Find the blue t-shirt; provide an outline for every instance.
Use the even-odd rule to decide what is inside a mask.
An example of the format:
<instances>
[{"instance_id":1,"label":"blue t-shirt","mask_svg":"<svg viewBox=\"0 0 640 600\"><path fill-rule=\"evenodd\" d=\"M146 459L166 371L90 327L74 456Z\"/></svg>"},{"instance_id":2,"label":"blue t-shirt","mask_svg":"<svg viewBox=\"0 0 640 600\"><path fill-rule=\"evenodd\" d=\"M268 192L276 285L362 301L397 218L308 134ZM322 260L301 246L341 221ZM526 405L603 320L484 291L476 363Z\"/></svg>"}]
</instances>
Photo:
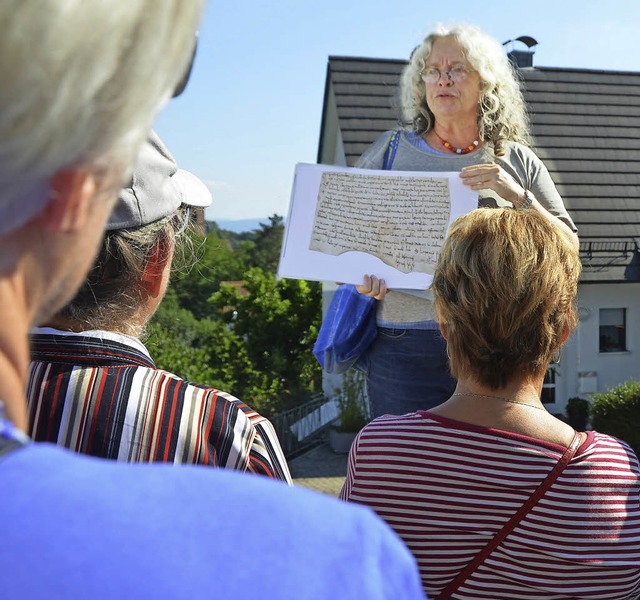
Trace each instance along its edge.
<instances>
[{"instance_id":1,"label":"blue t-shirt","mask_svg":"<svg viewBox=\"0 0 640 600\"><path fill-rule=\"evenodd\" d=\"M78 455L50 444L30 443L0 457L0 480L2 484L0 555L0 595L4 598L111 598L320 599L424 599L415 562L398 537L372 511L299 488L294 488L256 476L225 470L157 464L127 464Z\"/></svg>"}]
</instances>

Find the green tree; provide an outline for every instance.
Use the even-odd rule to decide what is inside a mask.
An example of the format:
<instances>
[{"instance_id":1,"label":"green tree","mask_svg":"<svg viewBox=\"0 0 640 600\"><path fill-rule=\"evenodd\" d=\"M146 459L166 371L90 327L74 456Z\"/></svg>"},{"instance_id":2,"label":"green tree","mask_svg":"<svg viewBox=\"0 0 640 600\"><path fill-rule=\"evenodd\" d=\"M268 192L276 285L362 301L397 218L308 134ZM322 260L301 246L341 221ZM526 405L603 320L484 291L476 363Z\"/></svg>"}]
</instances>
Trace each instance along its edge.
<instances>
[{"instance_id":1,"label":"green tree","mask_svg":"<svg viewBox=\"0 0 640 600\"><path fill-rule=\"evenodd\" d=\"M259 402L251 406L257 410L269 409L268 402L263 402L258 392L265 384L265 377L254 369L247 352L244 342L222 320L196 319L190 311L179 306L175 293L169 291L149 326L147 333L147 346L158 367L165 369L193 382L218 388L234 395L247 402L249 396Z\"/></svg>"},{"instance_id":2,"label":"green tree","mask_svg":"<svg viewBox=\"0 0 640 600\"><path fill-rule=\"evenodd\" d=\"M284 221L282 216L275 214L269 217L269 224L260 223L260 229L254 231L254 246L248 251L248 264L260 268L266 272L272 273L276 273L279 260L284 231Z\"/></svg>"},{"instance_id":3,"label":"green tree","mask_svg":"<svg viewBox=\"0 0 640 600\"><path fill-rule=\"evenodd\" d=\"M246 245L252 246L253 242L242 242L246 249L241 248L234 251L230 242L220 237L213 231L204 238L192 238L191 243L194 252L187 251L184 256L177 257L174 261L174 271L172 277L171 287L174 291L180 306L190 311L198 319L210 317L210 308L207 302L208 298L219 289L221 281L233 281L242 280L248 259ZM190 249L190 243L185 246Z\"/></svg>"},{"instance_id":4,"label":"green tree","mask_svg":"<svg viewBox=\"0 0 640 600\"><path fill-rule=\"evenodd\" d=\"M239 235L212 227L205 239L194 239L195 257L180 260L167 295L149 326L148 347L158 366L195 382L220 388L236 396L267 416L306 400L310 394L321 389L321 371L312 351L321 320L321 284L289 279L277 281L275 276L284 226L281 216L274 215L250 235Z\"/></svg>"},{"instance_id":5,"label":"green tree","mask_svg":"<svg viewBox=\"0 0 640 600\"><path fill-rule=\"evenodd\" d=\"M147 337L146 344L157 366L175 373L186 379L205 382L212 381L214 377L213 371L209 366L206 354L200 343L201 331L205 326L203 322L196 319L191 312L180 307L174 294L170 290L147 328Z\"/></svg>"},{"instance_id":6,"label":"green tree","mask_svg":"<svg viewBox=\"0 0 640 600\"><path fill-rule=\"evenodd\" d=\"M312 352L320 323L321 313L321 285L315 282L287 279L277 281L274 275L252 267L246 274L243 290L233 286L223 285L210 299L211 305L226 317L233 330L245 343L249 358L255 370L268 375L268 383L265 390L269 392L269 404L280 410L294 405L311 394L321 389L321 370Z\"/></svg>"},{"instance_id":7,"label":"green tree","mask_svg":"<svg viewBox=\"0 0 640 600\"><path fill-rule=\"evenodd\" d=\"M248 269L252 267L258 267L270 273L276 273L284 229L283 218L275 214L269 217L269 224L261 224L260 229L249 233L236 233L220 229L214 224L208 227L209 231L205 238L192 237L191 244L194 250L175 260L176 267L172 279L172 286L182 307L188 309L198 318L210 317L210 308L207 303L209 297L219 289L221 282L243 280Z\"/></svg>"}]
</instances>

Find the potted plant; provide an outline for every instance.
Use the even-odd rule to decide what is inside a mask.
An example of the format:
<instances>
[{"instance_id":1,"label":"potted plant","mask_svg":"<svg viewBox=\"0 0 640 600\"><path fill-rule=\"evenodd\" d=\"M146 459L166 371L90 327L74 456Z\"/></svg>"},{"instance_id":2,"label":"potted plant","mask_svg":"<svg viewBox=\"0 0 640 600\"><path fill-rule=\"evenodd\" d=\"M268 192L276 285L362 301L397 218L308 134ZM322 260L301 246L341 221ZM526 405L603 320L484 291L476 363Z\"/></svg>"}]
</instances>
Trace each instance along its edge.
<instances>
[{"instance_id":1,"label":"potted plant","mask_svg":"<svg viewBox=\"0 0 640 600\"><path fill-rule=\"evenodd\" d=\"M589 420L590 410L590 402L584 398L578 397L573 397L568 399L567 403L566 412L567 422L575 429L579 431L584 431L586 428Z\"/></svg>"},{"instance_id":2,"label":"potted plant","mask_svg":"<svg viewBox=\"0 0 640 600\"><path fill-rule=\"evenodd\" d=\"M355 436L368 422L368 404L365 391L364 376L360 371L350 369L343 376L343 388L335 390L335 397L338 407L338 417L334 426L329 429L329 445L335 453L348 453Z\"/></svg>"}]
</instances>

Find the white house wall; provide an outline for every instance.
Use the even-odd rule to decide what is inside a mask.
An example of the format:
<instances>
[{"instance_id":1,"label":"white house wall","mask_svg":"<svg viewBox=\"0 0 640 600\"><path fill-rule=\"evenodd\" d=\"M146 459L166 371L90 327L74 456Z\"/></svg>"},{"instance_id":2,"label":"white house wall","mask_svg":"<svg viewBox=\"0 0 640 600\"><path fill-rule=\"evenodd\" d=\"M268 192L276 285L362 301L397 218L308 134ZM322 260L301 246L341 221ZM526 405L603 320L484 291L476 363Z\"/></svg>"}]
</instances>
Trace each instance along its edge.
<instances>
[{"instance_id":1,"label":"white house wall","mask_svg":"<svg viewBox=\"0 0 640 600\"><path fill-rule=\"evenodd\" d=\"M588 397L592 391L602 392L631 379L640 379L640 283L611 284L584 284L579 286L578 301L580 320L577 328L565 346L560 364L562 376L558 381L557 394L562 400L563 409L567 399L574 396ZM626 308L626 338L627 352L599 352L599 310L608 308Z\"/></svg>"}]
</instances>

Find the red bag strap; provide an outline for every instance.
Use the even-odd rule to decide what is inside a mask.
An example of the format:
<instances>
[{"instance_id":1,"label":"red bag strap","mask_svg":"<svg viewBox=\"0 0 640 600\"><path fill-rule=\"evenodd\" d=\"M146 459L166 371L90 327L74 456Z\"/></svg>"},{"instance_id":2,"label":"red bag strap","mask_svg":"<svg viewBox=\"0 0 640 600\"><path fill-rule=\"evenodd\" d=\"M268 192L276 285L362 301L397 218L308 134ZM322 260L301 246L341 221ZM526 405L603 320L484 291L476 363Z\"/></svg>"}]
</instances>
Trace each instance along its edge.
<instances>
[{"instance_id":1,"label":"red bag strap","mask_svg":"<svg viewBox=\"0 0 640 600\"><path fill-rule=\"evenodd\" d=\"M574 456L580 444L581 436L576 431L573 440L551 471L529 498L509 520L494 536L489 542L459 574L441 591L435 600L448 600L451 596L488 557L513 530L538 502L559 476Z\"/></svg>"}]
</instances>

